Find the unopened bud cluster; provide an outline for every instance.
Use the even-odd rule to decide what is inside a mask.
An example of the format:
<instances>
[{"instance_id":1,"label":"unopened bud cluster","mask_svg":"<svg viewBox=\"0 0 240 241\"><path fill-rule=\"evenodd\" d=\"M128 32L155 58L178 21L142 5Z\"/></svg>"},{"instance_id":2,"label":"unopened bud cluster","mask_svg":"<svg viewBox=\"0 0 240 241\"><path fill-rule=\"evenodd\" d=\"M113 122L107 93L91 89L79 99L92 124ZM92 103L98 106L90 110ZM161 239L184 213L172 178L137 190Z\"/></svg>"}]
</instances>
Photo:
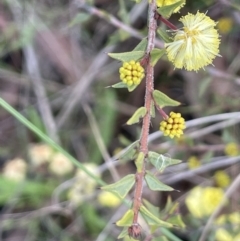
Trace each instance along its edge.
<instances>
[{"instance_id":1,"label":"unopened bud cluster","mask_svg":"<svg viewBox=\"0 0 240 241\"><path fill-rule=\"evenodd\" d=\"M129 86L135 85L139 85L141 81L144 77L145 76L144 72L144 68L141 66L139 62L136 62L132 60L133 61L128 62L124 62L122 67L119 70L120 75L120 79L121 79L123 83L127 84Z\"/></svg>"},{"instance_id":2,"label":"unopened bud cluster","mask_svg":"<svg viewBox=\"0 0 240 241\"><path fill-rule=\"evenodd\" d=\"M183 133L184 128L185 130L185 121L183 117L182 118L180 113L177 113L171 112L169 118L165 120L160 123L160 129L164 134L164 136L168 136L171 138L177 137L179 138Z\"/></svg>"}]
</instances>

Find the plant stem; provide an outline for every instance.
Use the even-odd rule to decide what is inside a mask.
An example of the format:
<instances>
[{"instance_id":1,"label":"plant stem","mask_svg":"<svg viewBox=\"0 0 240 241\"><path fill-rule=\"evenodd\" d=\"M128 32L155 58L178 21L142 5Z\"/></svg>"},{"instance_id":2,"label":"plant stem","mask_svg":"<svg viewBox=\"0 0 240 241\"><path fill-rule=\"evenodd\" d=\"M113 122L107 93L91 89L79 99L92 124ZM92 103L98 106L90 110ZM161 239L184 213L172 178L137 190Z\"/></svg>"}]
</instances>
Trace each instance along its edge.
<instances>
[{"instance_id":1,"label":"plant stem","mask_svg":"<svg viewBox=\"0 0 240 241\"><path fill-rule=\"evenodd\" d=\"M156 0L152 0L149 4L148 21L149 24L148 29L148 43L146 52L147 60L148 58L146 69L146 81L145 102L145 106L147 110L147 114L144 116L143 120L141 136L140 141L140 152L144 153L145 157L147 156L148 152L148 138L151 119L150 111L151 107L152 97L153 85L154 75L154 71L153 67L151 63L151 58L150 53L154 47L155 43L156 32L157 24L155 17L154 18L156 7ZM142 202L142 194L143 186L145 171L145 161L144 159L143 166L140 172L136 172L136 180L134 197L133 206L134 215L133 220L133 225L136 225L138 220L138 215Z\"/></svg>"}]
</instances>

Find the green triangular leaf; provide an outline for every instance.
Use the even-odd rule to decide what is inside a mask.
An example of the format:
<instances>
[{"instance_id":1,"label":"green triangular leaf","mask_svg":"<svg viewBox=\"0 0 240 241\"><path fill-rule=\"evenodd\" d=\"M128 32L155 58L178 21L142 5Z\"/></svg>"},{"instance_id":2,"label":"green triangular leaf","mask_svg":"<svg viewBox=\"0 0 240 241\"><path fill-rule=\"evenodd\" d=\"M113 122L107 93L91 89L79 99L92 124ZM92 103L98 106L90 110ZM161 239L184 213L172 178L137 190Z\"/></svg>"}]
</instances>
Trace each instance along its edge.
<instances>
[{"instance_id":1,"label":"green triangular leaf","mask_svg":"<svg viewBox=\"0 0 240 241\"><path fill-rule=\"evenodd\" d=\"M155 214L159 213L159 207L157 207L150 203L148 200L144 199L143 198L143 202L145 206L151 213L155 213Z\"/></svg>"},{"instance_id":2,"label":"green triangular leaf","mask_svg":"<svg viewBox=\"0 0 240 241\"><path fill-rule=\"evenodd\" d=\"M155 118L155 106L153 101L151 101L151 105L150 114L152 118Z\"/></svg>"},{"instance_id":3,"label":"green triangular leaf","mask_svg":"<svg viewBox=\"0 0 240 241\"><path fill-rule=\"evenodd\" d=\"M171 165L175 165L180 163L183 161L179 160L170 158L165 156L161 154L159 154L155 152L149 151L148 155L148 159L156 169L160 172L164 170L167 167Z\"/></svg>"},{"instance_id":4,"label":"green triangular leaf","mask_svg":"<svg viewBox=\"0 0 240 241\"><path fill-rule=\"evenodd\" d=\"M119 219L116 223L117 226L125 227L128 227L132 225L134 213L132 209L131 209L127 211L120 220Z\"/></svg>"},{"instance_id":5,"label":"green triangular leaf","mask_svg":"<svg viewBox=\"0 0 240 241\"><path fill-rule=\"evenodd\" d=\"M145 39L142 39L140 43L132 50L134 51L145 51L147 46L148 40L147 42L147 38L143 38Z\"/></svg>"},{"instance_id":6,"label":"green triangular leaf","mask_svg":"<svg viewBox=\"0 0 240 241\"><path fill-rule=\"evenodd\" d=\"M159 226L169 228L173 227L173 225L167 222L161 220L153 214L142 205L140 208L140 212L143 217L148 224L148 225L153 226Z\"/></svg>"},{"instance_id":7,"label":"green triangular leaf","mask_svg":"<svg viewBox=\"0 0 240 241\"><path fill-rule=\"evenodd\" d=\"M111 87L114 88L128 88L128 87L125 83L121 82L115 84L113 85L105 87L107 88Z\"/></svg>"},{"instance_id":8,"label":"green triangular leaf","mask_svg":"<svg viewBox=\"0 0 240 241\"><path fill-rule=\"evenodd\" d=\"M157 105L162 108L166 106L177 106L181 104L181 103L170 98L166 95L163 93L157 90L154 90L153 93L153 97Z\"/></svg>"},{"instance_id":9,"label":"green triangular leaf","mask_svg":"<svg viewBox=\"0 0 240 241\"><path fill-rule=\"evenodd\" d=\"M155 48L151 51L150 56L151 54L151 64L154 66L157 62L165 53L165 49L159 49Z\"/></svg>"},{"instance_id":10,"label":"green triangular leaf","mask_svg":"<svg viewBox=\"0 0 240 241\"><path fill-rule=\"evenodd\" d=\"M170 216L167 220L167 221L175 226L182 227L180 228L185 228L186 226L184 222L183 222L180 214L176 214L178 215Z\"/></svg>"},{"instance_id":11,"label":"green triangular leaf","mask_svg":"<svg viewBox=\"0 0 240 241\"><path fill-rule=\"evenodd\" d=\"M171 187L166 185L158 180L153 174L148 171L147 170L147 174L145 174L145 180L149 188L154 191L172 191L175 190Z\"/></svg>"},{"instance_id":12,"label":"green triangular leaf","mask_svg":"<svg viewBox=\"0 0 240 241\"><path fill-rule=\"evenodd\" d=\"M176 8L180 6L185 3L183 0L182 0L180 1L179 1L173 4L164 6L157 9L157 12L165 18L169 18L172 15Z\"/></svg>"},{"instance_id":13,"label":"green triangular leaf","mask_svg":"<svg viewBox=\"0 0 240 241\"><path fill-rule=\"evenodd\" d=\"M114 59L119 60L123 62L128 62L132 60L136 61L140 59L144 56L145 52L146 51L131 51L131 52L115 53L108 53L108 55Z\"/></svg>"},{"instance_id":14,"label":"green triangular leaf","mask_svg":"<svg viewBox=\"0 0 240 241\"><path fill-rule=\"evenodd\" d=\"M117 238L117 239L121 239L127 236L128 236L128 227L124 227L123 229Z\"/></svg>"},{"instance_id":15,"label":"green triangular leaf","mask_svg":"<svg viewBox=\"0 0 240 241\"><path fill-rule=\"evenodd\" d=\"M137 109L132 116L127 122L128 125L131 125L139 122L141 118L142 118L146 115L147 111L146 107L141 107Z\"/></svg>"},{"instance_id":16,"label":"green triangular leaf","mask_svg":"<svg viewBox=\"0 0 240 241\"><path fill-rule=\"evenodd\" d=\"M109 191L117 195L122 199L126 196L133 186L135 182L135 175L133 174L129 174L120 180L112 184L101 187L102 191L103 190Z\"/></svg>"},{"instance_id":17,"label":"green triangular leaf","mask_svg":"<svg viewBox=\"0 0 240 241\"><path fill-rule=\"evenodd\" d=\"M139 86L137 85L131 85L133 86L129 86L127 87L129 92L131 92L137 87Z\"/></svg>"},{"instance_id":18,"label":"green triangular leaf","mask_svg":"<svg viewBox=\"0 0 240 241\"><path fill-rule=\"evenodd\" d=\"M172 42L172 41L171 37L167 34L166 30L164 30L160 28L157 30L158 35L159 33L160 38L162 38L162 40L166 43L168 43Z\"/></svg>"},{"instance_id":19,"label":"green triangular leaf","mask_svg":"<svg viewBox=\"0 0 240 241\"><path fill-rule=\"evenodd\" d=\"M126 161L133 160L135 159L138 152L139 144L139 140L136 141L130 145L124 153L117 158L120 160Z\"/></svg>"}]
</instances>

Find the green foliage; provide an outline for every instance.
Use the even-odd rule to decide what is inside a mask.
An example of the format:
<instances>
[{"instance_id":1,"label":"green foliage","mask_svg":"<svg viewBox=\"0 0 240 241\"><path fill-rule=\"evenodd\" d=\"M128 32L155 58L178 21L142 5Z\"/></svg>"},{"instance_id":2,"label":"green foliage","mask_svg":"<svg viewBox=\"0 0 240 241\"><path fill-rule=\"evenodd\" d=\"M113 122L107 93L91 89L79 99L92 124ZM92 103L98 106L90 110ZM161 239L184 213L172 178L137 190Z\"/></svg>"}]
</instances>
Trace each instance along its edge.
<instances>
[{"instance_id":1,"label":"green foliage","mask_svg":"<svg viewBox=\"0 0 240 241\"><path fill-rule=\"evenodd\" d=\"M145 178L145 180L149 188L154 191L172 191L175 190L171 187L164 184L157 179L153 174L148 171L146 171Z\"/></svg>"},{"instance_id":2,"label":"green foliage","mask_svg":"<svg viewBox=\"0 0 240 241\"><path fill-rule=\"evenodd\" d=\"M164 6L157 9L157 12L165 18L170 18L170 17L173 13L175 9L185 3L183 2L185 1L181 0L173 4Z\"/></svg>"},{"instance_id":3,"label":"green foliage","mask_svg":"<svg viewBox=\"0 0 240 241\"><path fill-rule=\"evenodd\" d=\"M162 40L166 43L168 43L172 42L172 40L170 36L168 34L165 29L159 28L158 28L157 32L161 39L164 39Z\"/></svg>"},{"instance_id":4,"label":"green foliage","mask_svg":"<svg viewBox=\"0 0 240 241\"><path fill-rule=\"evenodd\" d=\"M139 122L141 118L142 118L146 115L147 111L146 107L141 107L137 109L132 116L127 122L128 125L131 125Z\"/></svg>"},{"instance_id":5,"label":"green foliage","mask_svg":"<svg viewBox=\"0 0 240 241\"><path fill-rule=\"evenodd\" d=\"M155 48L151 51L150 56L151 54L151 63L154 67L155 65L159 60L165 53L165 49L159 49Z\"/></svg>"},{"instance_id":6,"label":"green foliage","mask_svg":"<svg viewBox=\"0 0 240 241\"><path fill-rule=\"evenodd\" d=\"M139 44L132 50L135 51L145 51L146 50L148 41L147 38L143 38Z\"/></svg>"},{"instance_id":7,"label":"green foliage","mask_svg":"<svg viewBox=\"0 0 240 241\"><path fill-rule=\"evenodd\" d=\"M20 183L6 178L2 176L0 176L0 204L3 205L12 199L17 192L18 196L17 196L19 200L17 203L17 207L37 207L41 205L45 198L49 197L54 189L56 184L55 184L51 182L46 183L42 183L31 180L24 180L26 181Z\"/></svg>"},{"instance_id":8,"label":"green foliage","mask_svg":"<svg viewBox=\"0 0 240 241\"><path fill-rule=\"evenodd\" d=\"M153 93L153 97L155 102L158 106L162 108L166 106L177 106L181 104L181 103L172 99L163 93L157 90L154 90Z\"/></svg>"},{"instance_id":9,"label":"green foliage","mask_svg":"<svg viewBox=\"0 0 240 241\"><path fill-rule=\"evenodd\" d=\"M134 174L130 174L119 180L119 181L112 184L101 187L102 190L109 191L115 194L122 199L126 197L126 196L133 186L135 182L135 176Z\"/></svg>"},{"instance_id":10,"label":"green foliage","mask_svg":"<svg viewBox=\"0 0 240 241\"><path fill-rule=\"evenodd\" d=\"M171 165L175 165L180 163L182 162L181 160L173 159L171 158L155 152L149 151L148 154L148 159L152 164L159 172L161 172L167 167Z\"/></svg>"},{"instance_id":11,"label":"green foliage","mask_svg":"<svg viewBox=\"0 0 240 241\"><path fill-rule=\"evenodd\" d=\"M148 225L152 226L156 226L169 228L173 227L173 225L167 222L161 220L152 213L145 207L142 205L140 208L140 212L143 217L148 224Z\"/></svg>"},{"instance_id":12,"label":"green foliage","mask_svg":"<svg viewBox=\"0 0 240 241\"><path fill-rule=\"evenodd\" d=\"M108 53L109 56L114 59L124 62L128 62L132 60L137 61L139 60L144 56L145 52L143 51L131 51L131 52L115 53Z\"/></svg>"},{"instance_id":13,"label":"green foliage","mask_svg":"<svg viewBox=\"0 0 240 241\"><path fill-rule=\"evenodd\" d=\"M83 12L76 14L76 15L71 21L69 24L69 27L72 27L76 25L80 24L89 20L91 16L87 13L84 13Z\"/></svg>"},{"instance_id":14,"label":"green foliage","mask_svg":"<svg viewBox=\"0 0 240 241\"><path fill-rule=\"evenodd\" d=\"M128 227L124 227L123 229L117 238L120 239L124 238L124 237L128 236Z\"/></svg>"},{"instance_id":15,"label":"green foliage","mask_svg":"<svg viewBox=\"0 0 240 241\"><path fill-rule=\"evenodd\" d=\"M139 140L138 140L134 142L133 142L122 155L121 154L118 158L121 162L121 160L125 161L134 160L136 157L138 152L139 144Z\"/></svg>"},{"instance_id":16,"label":"green foliage","mask_svg":"<svg viewBox=\"0 0 240 241\"><path fill-rule=\"evenodd\" d=\"M132 209L129 210L125 213L121 219L116 222L116 225L122 227L128 227L132 225L132 221L133 219L134 213Z\"/></svg>"}]
</instances>

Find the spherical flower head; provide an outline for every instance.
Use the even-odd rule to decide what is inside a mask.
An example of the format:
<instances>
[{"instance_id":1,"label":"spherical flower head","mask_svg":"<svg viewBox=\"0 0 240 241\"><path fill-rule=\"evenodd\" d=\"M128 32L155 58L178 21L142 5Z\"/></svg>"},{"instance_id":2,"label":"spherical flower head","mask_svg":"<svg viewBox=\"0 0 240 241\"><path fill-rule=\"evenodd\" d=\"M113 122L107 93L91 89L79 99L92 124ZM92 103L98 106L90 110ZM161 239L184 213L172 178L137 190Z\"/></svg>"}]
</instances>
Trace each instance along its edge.
<instances>
[{"instance_id":1,"label":"spherical flower head","mask_svg":"<svg viewBox=\"0 0 240 241\"><path fill-rule=\"evenodd\" d=\"M239 153L239 148L237 144L233 142L232 143L228 143L225 147L224 151L226 155L231 156L238 156L240 152Z\"/></svg>"},{"instance_id":2,"label":"spherical flower head","mask_svg":"<svg viewBox=\"0 0 240 241\"><path fill-rule=\"evenodd\" d=\"M231 181L230 177L225 171L219 170L220 171L216 171L214 174L214 178L215 182L217 185L218 186L222 188L226 188L228 185L229 187L229 185Z\"/></svg>"},{"instance_id":3,"label":"spherical flower head","mask_svg":"<svg viewBox=\"0 0 240 241\"><path fill-rule=\"evenodd\" d=\"M174 38L173 42L169 43L165 43L165 46L168 58L173 64L177 68L181 69L184 68L189 71L197 71L202 68L212 63L216 56L221 56L217 53L219 53L219 46L220 42L219 35L216 29L215 30L216 23L206 15L202 13L197 12L196 16L190 13L180 19L184 26L183 29L177 30L174 34Z\"/></svg>"},{"instance_id":4,"label":"spherical flower head","mask_svg":"<svg viewBox=\"0 0 240 241\"><path fill-rule=\"evenodd\" d=\"M180 0L158 0L156 1L157 7L161 7L171 5L179 1ZM185 3L183 3L172 12L176 13L177 12L185 5L186 1L183 2Z\"/></svg>"},{"instance_id":5,"label":"spherical flower head","mask_svg":"<svg viewBox=\"0 0 240 241\"><path fill-rule=\"evenodd\" d=\"M29 155L31 163L35 166L39 166L45 163L49 162L54 152L53 153L53 149L49 146L45 144L31 144L29 148Z\"/></svg>"},{"instance_id":6,"label":"spherical flower head","mask_svg":"<svg viewBox=\"0 0 240 241\"><path fill-rule=\"evenodd\" d=\"M222 189L221 188L209 187L201 187L197 186L190 191L185 201L187 207L192 215L197 218L203 218L201 217L209 216L216 208L220 203L224 197L224 193Z\"/></svg>"},{"instance_id":7,"label":"spherical flower head","mask_svg":"<svg viewBox=\"0 0 240 241\"><path fill-rule=\"evenodd\" d=\"M133 61L128 62L124 62L122 66L119 70L120 76L120 78L124 84L125 83L128 87L136 85L135 86L139 85L141 81L144 77L145 76L144 72L144 68L141 66L140 62L136 62L132 60Z\"/></svg>"},{"instance_id":8,"label":"spherical flower head","mask_svg":"<svg viewBox=\"0 0 240 241\"><path fill-rule=\"evenodd\" d=\"M233 21L232 18L227 17L223 17L219 19L218 22L217 26L218 28L220 33L225 34L229 33L232 29L233 25Z\"/></svg>"},{"instance_id":9,"label":"spherical flower head","mask_svg":"<svg viewBox=\"0 0 240 241\"><path fill-rule=\"evenodd\" d=\"M217 207L224 198L224 193L222 189L221 188L209 187L205 187L201 199L204 206L203 210L204 210L205 215L209 215L212 214Z\"/></svg>"},{"instance_id":10,"label":"spherical flower head","mask_svg":"<svg viewBox=\"0 0 240 241\"><path fill-rule=\"evenodd\" d=\"M201 163L199 159L195 156L191 156L187 161L188 168L190 169L194 169L199 167L200 165L201 167Z\"/></svg>"},{"instance_id":11,"label":"spherical flower head","mask_svg":"<svg viewBox=\"0 0 240 241\"><path fill-rule=\"evenodd\" d=\"M27 166L26 162L22 159L20 158L16 158L12 160L7 162L4 167L3 170L3 176L9 179L16 181L20 181L24 180L26 176Z\"/></svg>"},{"instance_id":12,"label":"spherical flower head","mask_svg":"<svg viewBox=\"0 0 240 241\"><path fill-rule=\"evenodd\" d=\"M121 201L122 200L117 197L117 196L110 192L104 191L102 191L98 196L98 202L103 206L111 208L114 208L120 205Z\"/></svg>"},{"instance_id":13,"label":"spherical flower head","mask_svg":"<svg viewBox=\"0 0 240 241\"><path fill-rule=\"evenodd\" d=\"M171 138L178 137L178 138L183 134L183 130L186 128L185 125L185 121L183 117L182 118L180 113L177 113L171 112L169 117L165 120L160 123L160 129L164 134L164 136L168 136Z\"/></svg>"},{"instance_id":14,"label":"spherical flower head","mask_svg":"<svg viewBox=\"0 0 240 241\"><path fill-rule=\"evenodd\" d=\"M68 174L73 171L74 167L72 163L66 156L61 153L56 153L52 158L50 163L49 166L49 171L58 176L63 176L67 174Z\"/></svg>"},{"instance_id":15,"label":"spherical flower head","mask_svg":"<svg viewBox=\"0 0 240 241\"><path fill-rule=\"evenodd\" d=\"M228 231L223 228L218 228L216 231L215 236L216 240L219 241L233 241L233 239L231 235Z\"/></svg>"}]
</instances>

